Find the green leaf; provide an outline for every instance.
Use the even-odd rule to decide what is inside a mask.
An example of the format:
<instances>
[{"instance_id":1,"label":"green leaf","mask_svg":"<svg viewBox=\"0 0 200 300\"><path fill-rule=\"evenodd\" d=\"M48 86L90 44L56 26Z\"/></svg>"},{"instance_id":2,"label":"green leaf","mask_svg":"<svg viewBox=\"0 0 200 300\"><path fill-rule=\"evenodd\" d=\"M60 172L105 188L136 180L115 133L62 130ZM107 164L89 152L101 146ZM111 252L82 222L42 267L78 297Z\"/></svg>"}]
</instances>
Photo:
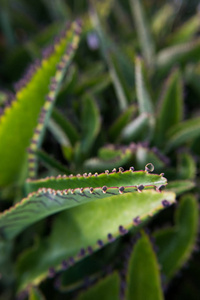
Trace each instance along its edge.
<instances>
[{"instance_id":1,"label":"green leaf","mask_svg":"<svg viewBox=\"0 0 200 300\"><path fill-rule=\"evenodd\" d=\"M77 299L78 300L89 300L93 299L98 300L108 300L112 299L115 300L119 300L119 293L120 281L119 276L117 273L113 273L105 278L96 283L96 284L81 294Z\"/></svg>"},{"instance_id":2,"label":"green leaf","mask_svg":"<svg viewBox=\"0 0 200 300\"><path fill-rule=\"evenodd\" d=\"M115 141L119 140L120 136L122 131L125 127L131 120L133 115L136 111L136 109L135 105L131 105L121 114L119 116L112 125L109 130L109 134L111 141Z\"/></svg>"},{"instance_id":3,"label":"green leaf","mask_svg":"<svg viewBox=\"0 0 200 300\"><path fill-rule=\"evenodd\" d=\"M157 121L157 131L156 136L157 142L160 146L161 145L166 141L166 134L169 129L173 126L179 123L183 118L183 90L180 72L177 70L172 73L168 79L160 102L158 106L157 115L158 116Z\"/></svg>"},{"instance_id":4,"label":"green leaf","mask_svg":"<svg viewBox=\"0 0 200 300\"><path fill-rule=\"evenodd\" d=\"M140 140L140 141L147 137L147 133L149 133L149 127L148 129L150 115L146 113L142 113L136 118L124 127L121 133L121 139L126 142L128 142Z\"/></svg>"},{"instance_id":5,"label":"green leaf","mask_svg":"<svg viewBox=\"0 0 200 300\"><path fill-rule=\"evenodd\" d=\"M31 300L45 300L45 299L41 292L37 288L32 286L31 288L30 286L29 297L28 299Z\"/></svg>"},{"instance_id":6,"label":"green leaf","mask_svg":"<svg viewBox=\"0 0 200 300\"><path fill-rule=\"evenodd\" d=\"M120 77L116 68L116 61L120 61L117 59L115 59L114 55L112 56L110 52L110 49L112 44L111 42L104 31L102 25L101 26L101 21L99 17L98 10L96 9L96 5L94 5L94 1L91 1L91 5L90 16L95 28L97 31L99 37L101 50L104 57L108 66L110 75L112 79L113 83L116 93L119 104L120 110L123 111L127 108L128 104L128 102L123 85L123 84L120 79Z\"/></svg>"},{"instance_id":7,"label":"green leaf","mask_svg":"<svg viewBox=\"0 0 200 300\"><path fill-rule=\"evenodd\" d=\"M63 130L70 141L70 142L73 146L79 139L79 135L76 129L67 118L62 115L57 109L54 109L52 112L52 117L53 119L62 129Z\"/></svg>"},{"instance_id":8,"label":"green leaf","mask_svg":"<svg viewBox=\"0 0 200 300\"><path fill-rule=\"evenodd\" d=\"M25 288L29 283L38 284L45 279L48 274L54 269L57 271L71 266L93 252L101 248L129 230L133 225L136 226L147 220L156 213L168 205L174 203L175 197L174 193L157 192L153 190L145 190L140 193L125 193L117 196L105 198L98 201L94 201L81 206L76 207L66 211L59 215L55 220L50 236L42 240L24 253L20 255L17 265L17 277L20 289Z\"/></svg>"},{"instance_id":9,"label":"green leaf","mask_svg":"<svg viewBox=\"0 0 200 300\"><path fill-rule=\"evenodd\" d=\"M169 151L179 146L191 141L200 136L200 118L198 117L196 118L192 118L183 122L180 123L172 127L167 133L168 141L167 139L166 151Z\"/></svg>"},{"instance_id":10,"label":"green leaf","mask_svg":"<svg viewBox=\"0 0 200 300\"><path fill-rule=\"evenodd\" d=\"M148 65L152 65L152 63L154 55L154 46L152 38L149 29L146 18L145 17L141 1L137 0L130 0L131 11L132 13L133 19L135 23L137 33L139 41L140 41L141 49L144 57Z\"/></svg>"},{"instance_id":11,"label":"green leaf","mask_svg":"<svg viewBox=\"0 0 200 300\"><path fill-rule=\"evenodd\" d=\"M181 198L175 217L175 226L171 228L162 229L155 234L156 241L156 245L158 245L158 258L160 263L162 267L162 271L166 277L166 282L168 282L187 261L190 257L196 242L198 233L198 204L196 198L191 194L187 194Z\"/></svg>"},{"instance_id":12,"label":"green leaf","mask_svg":"<svg viewBox=\"0 0 200 300\"><path fill-rule=\"evenodd\" d=\"M131 170L125 172L119 171L118 173L114 172L109 174L105 173L98 175L87 174L67 177L66 175L38 180L31 180L26 184L30 193L27 198L24 199L13 207L0 214L0 234L6 238L12 238L29 225L47 216L59 211L92 201L105 198L123 193L132 193L141 188L147 188L158 187L166 184L166 179L162 175L150 174L146 171L139 171L135 172Z\"/></svg>"},{"instance_id":13,"label":"green leaf","mask_svg":"<svg viewBox=\"0 0 200 300\"><path fill-rule=\"evenodd\" d=\"M106 169L109 170L113 170L111 169L117 168L126 164L131 161L132 153L133 152L129 149L127 149L123 151L117 151L115 150L112 154L116 153L115 154L115 156L111 158L107 157L107 159L99 158L98 157L89 159L84 162L84 167L91 172L95 171L96 170L100 172Z\"/></svg>"},{"instance_id":14,"label":"green leaf","mask_svg":"<svg viewBox=\"0 0 200 300\"><path fill-rule=\"evenodd\" d=\"M194 16L193 16L179 27L178 28L178 29L169 36L168 40L169 44L173 44L176 45L187 42L193 38L195 34L199 31L200 26L199 13L198 13Z\"/></svg>"},{"instance_id":15,"label":"green leaf","mask_svg":"<svg viewBox=\"0 0 200 300\"><path fill-rule=\"evenodd\" d=\"M168 30L169 30L175 15L174 7L172 3L163 3L163 4L158 11L156 11L152 18L152 31L154 35L157 38L158 42L157 40L158 44L160 42L160 38L162 38L164 34L166 34Z\"/></svg>"},{"instance_id":16,"label":"green leaf","mask_svg":"<svg viewBox=\"0 0 200 300\"><path fill-rule=\"evenodd\" d=\"M184 44L172 46L160 51L157 55L156 59L155 60L155 64L158 70L158 73L165 74L172 66L176 65L183 65L189 61L190 62L195 61L199 61L200 55L200 39L196 39L195 41L189 42Z\"/></svg>"},{"instance_id":17,"label":"green leaf","mask_svg":"<svg viewBox=\"0 0 200 300\"><path fill-rule=\"evenodd\" d=\"M50 105L51 101L45 102L45 97L48 94L50 81L51 77L56 75L59 77L54 79L59 81L60 72L56 69L62 65L66 59L68 63L68 54L65 54L66 46L71 51L70 46L77 48L78 37L80 30L80 26L79 22L73 22L70 29L66 31L57 44L54 45L52 53L48 56L43 58L40 64L35 66L30 79L30 75L25 79L26 84L17 91L16 95L16 99L12 102L11 106L5 109L4 114L0 119L0 155L1 159L0 168L0 185L4 186L11 183L15 180L20 171L21 166L26 156L26 149L28 146L33 133L33 131L37 124L40 111L43 105ZM51 88L54 98L54 87L52 84ZM63 63L61 60L63 57Z\"/></svg>"},{"instance_id":18,"label":"green leaf","mask_svg":"<svg viewBox=\"0 0 200 300\"><path fill-rule=\"evenodd\" d=\"M45 152L41 150L37 150L35 153L37 157L48 169L54 169L65 174L70 175L71 173L71 172L68 168L58 161L49 155Z\"/></svg>"},{"instance_id":19,"label":"green leaf","mask_svg":"<svg viewBox=\"0 0 200 300\"><path fill-rule=\"evenodd\" d=\"M142 236L137 242L133 249L129 263L128 269L127 282L127 295L126 300L144 300L146 299L151 300L160 300L164 298L162 291L160 275L159 267L156 256L150 241L147 235L142 231Z\"/></svg>"},{"instance_id":20,"label":"green leaf","mask_svg":"<svg viewBox=\"0 0 200 300\"><path fill-rule=\"evenodd\" d=\"M173 180L175 181L170 181L167 186L166 189L168 191L174 192L178 196L184 193L189 191L195 187L195 183L193 181L189 180Z\"/></svg>"},{"instance_id":21,"label":"green leaf","mask_svg":"<svg viewBox=\"0 0 200 300\"><path fill-rule=\"evenodd\" d=\"M177 174L180 179L187 179L194 180L197 172L196 163L194 159L191 154L187 153L180 153L178 156L178 163L177 170Z\"/></svg>"},{"instance_id":22,"label":"green leaf","mask_svg":"<svg viewBox=\"0 0 200 300\"><path fill-rule=\"evenodd\" d=\"M136 86L136 94L139 107L140 114L145 113L153 114L154 112L154 110L151 98L146 86L145 87L144 70L144 66L141 59L138 56L135 61L135 68Z\"/></svg>"},{"instance_id":23,"label":"green leaf","mask_svg":"<svg viewBox=\"0 0 200 300\"><path fill-rule=\"evenodd\" d=\"M100 130L101 123L100 114L99 110L94 98L90 95L86 95L83 99L82 116L82 134L81 149L82 153L87 154L90 149L95 141L95 139L97 136Z\"/></svg>"}]
</instances>

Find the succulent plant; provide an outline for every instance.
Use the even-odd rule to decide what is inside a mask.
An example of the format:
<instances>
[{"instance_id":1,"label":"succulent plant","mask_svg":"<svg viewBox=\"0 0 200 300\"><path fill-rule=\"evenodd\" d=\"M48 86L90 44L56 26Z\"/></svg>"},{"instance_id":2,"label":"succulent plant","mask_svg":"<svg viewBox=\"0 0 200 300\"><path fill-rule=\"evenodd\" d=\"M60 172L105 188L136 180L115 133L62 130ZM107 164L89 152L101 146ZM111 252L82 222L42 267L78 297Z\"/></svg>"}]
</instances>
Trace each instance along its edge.
<instances>
[{"instance_id":1,"label":"succulent plant","mask_svg":"<svg viewBox=\"0 0 200 300\"><path fill-rule=\"evenodd\" d=\"M197 279L200 273L198 246L199 209L198 202L199 195L200 129L199 104L200 91L199 87L200 69L199 13L195 3L191 5L191 14L186 16L187 3L160 1L155 7L144 0L116 1L104 1L92 0L87 3L58 1L39 1L36 6L24 1L2 1L0 44L2 78L0 82L0 207L0 292L2 299L71 299L84 300L97 299L151 300L168 298L173 299L197 299L200 292ZM22 75L22 71L31 61L35 61L12 91L11 84ZM188 273L183 274L180 282L177 276L189 260ZM42 26L39 11L43 17L44 30L40 32ZM197 253L190 261L195 249Z\"/></svg>"}]
</instances>

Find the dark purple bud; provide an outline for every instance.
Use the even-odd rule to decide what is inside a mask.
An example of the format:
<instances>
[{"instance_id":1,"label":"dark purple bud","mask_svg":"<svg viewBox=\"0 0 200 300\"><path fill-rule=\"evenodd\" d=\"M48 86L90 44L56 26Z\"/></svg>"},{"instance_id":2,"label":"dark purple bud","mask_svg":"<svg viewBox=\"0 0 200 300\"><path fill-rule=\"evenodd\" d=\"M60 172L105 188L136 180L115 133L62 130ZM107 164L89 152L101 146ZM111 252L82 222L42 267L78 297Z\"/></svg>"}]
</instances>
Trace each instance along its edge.
<instances>
[{"instance_id":1,"label":"dark purple bud","mask_svg":"<svg viewBox=\"0 0 200 300\"><path fill-rule=\"evenodd\" d=\"M64 270L68 269L69 266L67 261L65 260L63 260L62 263L62 269Z\"/></svg>"},{"instance_id":2,"label":"dark purple bud","mask_svg":"<svg viewBox=\"0 0 200 300\"><path fill-rule=\"evenodd\" d=\"M103 193L107 193L106 192L108 188L105 186L103 186L102 189Z\"/></svg>"},{"instance_id":3,"label":"dark purple bud","mask_svg":"<svg viewBox=\"0 0 200 300\"><path fill-rule=\"evenodd\" d=\"M119 187L119 193L122 194L123 193L125 189L124 186L120 186L122 187Z\"/></svg>"},{"instance_id":4,"label":"dark purple bud","mask_svg":"<svg viewBox=\"0 0 200 300\"><path fill-rule=\"evenodd\" d=\"M138 191L139 192L140 192L144 189L144 185L140 185L137 187Z\"/></svg>"},{"instance_id":5,"label":"dark purple bud","mask_svg":"<svg viewBox=\"0 0 200 300\"><path fill-rule=\"evenodd\" d=\"M120 167L119 168L119 172L124 172L124 168Z\"/></svg>"},{"instance_id":6,"label":"dark purple bud","mask_svg":"<svg viewBox=\"0 0 200 300\"><path fill-rule=\"evenodd\" d=\"M83 257L85 254L85 249L83 248L81 248L79 254L78 255L79 257Z\"/></svg>"},{"instance_id":7,"label":"dark purple bud","mask_svg":"<svg viewBox=\"0 0 200 300\"><path fill-rule=\"evenodd\" d=\"M135 168L134 170L134 167L130 167L129 170L133 172L134 172Z\"/></svg>"},{"instance_id":8,"label":"dark purple bud","mask_svg":"<svg viewBox=\"0 0 200 300\"><path fill-rule=\"evenodd\" d=\"M115 239L111 233L110 233L106 236L108 237L108 241L111 242L115 240Z\"/></svg>"},{"instance_id":9,"label":"dark purple bud","mask_svg":"<svg viewBox=\"0 0 200 300\"><path fill-rule=\"evenodd\" d=\"M73 265L75 262L73 257L70 257L69 260L70 265Z\"/></svg>"},{"instance_id":10,"label":"dark purple bud","mask_svg":"<svg viewBox=\"0 0 200 300\"><path fill-rule=\"evenodd\" d=\"M129 231L126 229L121 225L120 224L119 229L120 234L124 235L125 234Z\"/></svg>"},{"instance_id":11,"label":"dark purple bud","mask_svg":"<svg viewBox=\"0 0 200 300\"><path fill-rule=\"evenodd\" d=\"M91 194L94 190L94 188L92 187L90 187L90 192Z\"/></svg>"},{"instance_id":12,"label":"dark purple bud","mask_svg":"<svg viewBox=\"0 0 200 300\"><path fill-rule=\"evenodd\" d=\"M89 245L87 249L89 254L92 254L93 252L93 250L91 246L90 247Z\"/></svg>"},{"instance_id":13,"label":"dark purple bud","mask_svg":"<svg viewBox=\"0 0 200 300\"><path fill-rule=\"evenodd\" d=\"M169 207L170 206L170 202L166 200L163 200L162 203L163 207Z\"/></svg>"},{"instance_id":14,"label":"dark purple bud","mask_svg":"<svg viewBox=\"0 0 200 300\"><path fill-rule=\"evenodd\" d=\"M103 247L104 245L103 241L102 240L98 240L97 243L99 247Z\"/></svg>"},{"instance_id":15,"label":"dark purple bud","mask_svg":"<svg viewBox=\"0 0 200 300\"><path fill-rule=\"evenodd\" d=\"M133 219L134 226L135 225L139 225L141 222L140 217L138 215L137 217Z\"/></svg>"},{"instance_id":16,"label":"dark purple bud","mask_svg":"<svg viewBox=\"0 0 200 300\"><path fill-rule=\"evenodd\" d=\"M52 266L50 269L49 267L49 272L48 276L49 278L53 278L54 277L56 273L54 268Z\"/></svg>"}]
</instances>

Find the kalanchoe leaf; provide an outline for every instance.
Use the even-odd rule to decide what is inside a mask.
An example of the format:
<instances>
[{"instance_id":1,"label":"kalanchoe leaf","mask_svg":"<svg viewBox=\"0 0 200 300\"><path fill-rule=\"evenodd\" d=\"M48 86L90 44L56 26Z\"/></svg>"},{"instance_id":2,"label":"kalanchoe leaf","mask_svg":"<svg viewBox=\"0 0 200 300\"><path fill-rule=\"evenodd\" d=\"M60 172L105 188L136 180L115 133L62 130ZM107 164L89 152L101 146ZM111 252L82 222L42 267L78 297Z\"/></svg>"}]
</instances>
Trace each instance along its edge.
<instances>
[{"instance_id":1,"label":"kalanchoe leaf","mask_svg":"<svg viewBox=\"0 0 200 300\"><path fill-rule=\"evenodd\" d=\"M83 100L82 115L82 131L81 148L81 152L86 155L89 151L95 141L95 139L97 136L100 130L101 123L100 114L99 110L94 98L90 95L89 94L84 96Z\"/></svg>"},{"instance_id":2,"label":"kalanchoe leaf","mask_svg":"<svg viewBox=\"0 0 200 300\"><path fill-rule=\"evenodd\" d=\"M200 25L199 14L198 12L197 14L193 16L184 23L174 32L168 37L168 43L171 45L175 45L184 43L190 41L195 35L199 30Z\"/></svg>"},{"instance_id":3,"label":"kalanchoe leaf","mask_svg":"<svg viewBox=\"0 0 200 300\"><path fill-rule=\"evenodd\" d=\"M152 63L154 55L154 46L150 31L149 32L149 27L147 24L147 20L146 20L141 1L137 0L130 0L130 2L131 10L136 27L138 37L143 55L148 65L152 65Z\"/></svg>"},{"instance_id":4,"label":"kalanchoe leaf","mask_svg":"<svg viewBox=\"0 0 200 300\"><path fill-rule=\"evenodd\" d=\"M0 229L1 235L8 239L13 237L29 225L47 216L59 211L86 203L91 201L121 194L122 192L118 189L122 186L126 187L123 193L139 192L144 188L151 188L166 184L166 180L162 175L150 174L146 171L140 171L134 172L131 170L123 172L123 168L119 168L119 173L113 172L109 174L107 172L100 174L97 176L90 173L76 176L70 175L67 177L66 175L38 180L29 180L27 183L27 187L30 193L27 198L24 199L8 210L0 214Z\"/></svg>"},{"instance_id":5,"label":"kalanchoe leaf","mask_svg":"<svg viewBox=\"0 0 200 300\"><path fill-rule=\"evenodd\" d=\"M112 125L110 129L109 128L109 133L111 141L119 140L119 138L123 129L131 120L133 115L136 111L136 109L135 105L131 105L133 106L129 106L128 109L123 112L115 121Z\"/></svg>"},{"instance_id":6,"label":"kalanchoe leaf","mask_svg":"<svg viewBox=\"0 0 200 300\"><path fill-rule=\"evenodd\" d=\"M61 127L66 134L70 141L73 146L78 140L79 138L79 135L76 129L71 123L71 122L64 117L58 110L54 109L52 112L52 117L55 122Z\"/></svg>"},{"instance_id":7,"label":"kalanchoe leaf","mask_svg":"<svg viewBox=\"0 0 200 300\"><path fill-rule=\"evenodd\" d=\"M33 130L36 126L40 111L43 105L44 105L42 113L39 122L43 128L44 116L55 97L55 90L57 86L56 82L60 80L61 71L68 61L68 56L72 52L72 48L76 48L80 32L80 22L78 21L71 24L62 34L58 42L51 48L49 53L44 55L42 61L37 63L29 69L29 72L23 81L18 84L18 90L15 99L10 106L4 111L4 115L0 119L0 155L1 159L0 170L0 185L3 186L11 183L16 179L26 155L25 151L29 144L31 138L33 134ZM32 144L37 147L38 140L33 139ZM51 83L49 95L48 92L49 90L50 79L56 75ZM66 48L70 49L70 53L65 54ZM48 94L48 99L45 105L45 96Z\"/></svg>"},{"instance_id":8,"label":"kalanchoe leaf","mask_svg":"<svg viewBox=\"0 0 200 300\"><path fill-rule=\"evenodd\" d=\"M126 299L129 300L135 299L136 300L144 299L155 300L160 300L164 299L162 291L160 275L159 267L156 256L150 241L147 235L143 231L141 237L137 242L133 249L130 259L128 267L127 278Z\"/></svg>"},{"instance_id":9,"label":"kalanchoe leaf","mask_svg":"<svg viewBox=\"0 0 200 300\"><path fill-rule=\"evenodd\" d=\"M80 255L80 250L85 249L85 256L89 255L108 244L127 232L127 230L142 224L149 219L160 210L166 208L161 201L166 200L172 204L175 200L175 195L172 193L158 192L154 190L144 190L140 193L136 192L132 193L126 193L126 188L125 186L122 195L118 190L118 196L103 198L99 201L94 201L78 207L73 208L62 213L56 218L50 236L42 240L39 244L35 245L20 256L17 265L17 276L20 289L24 288L30 283L37 284L46 278L49 273L49 269L53 270L57 272L63 268L63 261L67 262L69 267L85 257ZM102 195L109 193L110 189L104 185ZM113 236L111 241L110 234ZM52 272L49 274L52 276Z\"/></svg>"},{"instance_id":10,"label":"kalanchoe leaf","mask_svg":"<svg viewBox=\"0 0 200 300\"><path fill-rule=\"evenodd\" d=\"M120 288L120 282L119 275L116 273L114 273L101 280L84 292L83 291L77 299L78 300L89 300L93 299L98 300L103 300L101 299L108 300L112 299L115 300L119 300L120 298L119 294Z\"/></svg>"},{"instance_id":11,"label":"kalanchoe leaf","mask_svg":"<svg viewBox=\"0 0 200 300\"><path fill-rule=\"evenodd\" d=\"M116 68L115 64L115 60L112 55L111 56L110 49L112 44L108 37L107 37L105 32L103 30L99 16L99 14L96 8L94 1L91 1L90 14L91 19L94 26L97 31L100 43L100 48L108 66L110 75L112 79L118 100L120 109L123 111L127 108L128 104L128 99L127 99L123 85L118 74L118 70Z\"/></svg>"},{"instance_id":12,"label":"kalanchoe leaf","mask_svg":"<svg viewBox=\"0 0 200 300\"><path fill-rule=\"evenodd\" d=\"M180 179L190 180L194 180L197 172L196 165L196 163L194 159L191 154L187 153L183 152L185 153L182 153L178 154L178 159L177 174Z\"/></svg>"},{"instance_id":13,"label":"kalanchoe leaf","mask_svg":"<svg viewBox=\"0 0 200 300\"><path fill-rule=\"evenodd\" d=\"M158 145L163 145L164 142L165 144L167 131L172 127L182 121L183 117L183 89L179 70L175 70L170 76L167 81L165 88L159 104L158 107L157 115L158 115L156 127L157 127L156 134L156 141Z\"/></svg>"},{"instance_id":14,"label":"kalanchoe leaf","mask_svg":"<svg viewBox=\"0 0 200 300\"><path fill-rule=\"evenodd\" d=\"M190 42L179 45L172 46L160 51L157 55L156 59L155 64L158 69L158 74L166 74L166 73L174 64L177 65L183 65L189 61L198 61L200 56L199 52L200 46L200 39L196 39L195 41Z\"/></svg>"},{"instance_id":15,"label":"kalanchoe leaf","mask_svg":"<svg viewBox=\"0 0 200 300\"><path fill-rule=\"evenodd\" d=\"M176 125L169 130L167 134L168 140L166 146L166 151L169 151L179 146L191 141L200 136L200 118L198 117L196 118L192 118Z\"/></svg>"},{"instance_id":16,"label":"kalanchoe leaf","mask_svg":"<svg viewBox=\"0 0 200 300\"><path fill-rule=\"evenodd\" d=\"M167 32L172 24L173 21L175 16L174 5L171 3L163 3L163 4L157 12L153 15L152 19L152 23L151 28L152 28L152 32L156 38L158 43L160 43L160 41Z\"/></svg>"},{"instance_id":17,"label":"kalanchoe leaf","mask_svg":"<svg viewBox=\"0 0 200 300\"><path fill-rule=\"evenodd\" d=\"M58 171L58 172L62 172L64 174L70 175L71 173L71 172L68 168L52 157L45 152L41 150L37 150L35 153L35 154L40 161L49 169L54 169Z\"/></svg>"},{"instance_id":18,"label":"kalanchoe leaf","mask_svg":"<svg viewBox=\"0 0 200 300\"><path fill-rule=\"evenodd\" d=\"M184 193L189 191L195 187L195 185L194 181L188 180L177 180L173 181L170 181L167 186L166 190L169 191L176 193L177 197L178 196Z\"/></svg>"},{"instance_id":19,"label":"kalanchoe leaf","mask_svg":"<svg viewBox=\"0 0 200 300\"><path fill-rule=\"evenodd\" d=\"M71 37L68 37L69 41L64 54L61 60L57 66L57 70L55 73L54 77L51 78L50 91L46 97L46 101L43 106L39 118L39 122L35 129L29 148L28 154L29 170L29 177L33 179L36 175L36 170L37 166L36 161L36 155L34 155L34 151L35 151L40 147L46 126L50 117L54 104L56 97L62 81L65 74L66 69L71 61L75 51L78 45L81 28L79 23L76 23L72 29ZM63 133L60 129L56 124L48 123L53 126L49 127L55 129L55 135L60 138L59 141L62 144L63 139L68 141L67 137L63 137Z\"/></svg>"},{"instance_id":20,"label":"kalanchoe leaf","mask_svg":"<svg viewBox=\"0 0 200 300\"><path fill-rule=\"evenodd\" d=\"M168 283L181 267L185 266L184 265L190 257L194 248L197 239L198 229L198 204L196 199L192 194L187 194L181 198L175 217L175 226L170 228L162 229L155 233L156 244L158 247L158 259L160 264L162 268L162 272L165 276L165 283Z\"/></svg>"},{"instance_id":21,"label":"kalanchoe leaf","mask_svg":"<svg viewBox=\"0 0 200 300\"><path fill-rule=\"evenodd\" d=\"M29 293L29 297L28 300L45 300L45 299L40 290L36 287L32 287L34 286L30 287Z\"/></svg>"}]
</instances>

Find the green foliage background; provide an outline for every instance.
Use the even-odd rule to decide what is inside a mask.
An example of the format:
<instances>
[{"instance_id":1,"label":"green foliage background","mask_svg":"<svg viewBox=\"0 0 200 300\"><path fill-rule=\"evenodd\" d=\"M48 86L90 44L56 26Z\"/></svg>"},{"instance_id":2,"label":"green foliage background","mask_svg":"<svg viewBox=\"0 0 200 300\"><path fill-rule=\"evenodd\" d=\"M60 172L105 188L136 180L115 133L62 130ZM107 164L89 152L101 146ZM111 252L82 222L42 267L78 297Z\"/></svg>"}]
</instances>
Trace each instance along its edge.
<instances>
[{"instance_id":1,"label":"green foliage background","mask_svg":"<svg viewBox=\"0 0 200 300\"><path fill-rule=\"evenodd\" d=\"M200 22L198 1L92 0L88 1L42 0L37 1L13 0L0 0L0 299L76 299L80 300L101 299L186 299L197 300L200 294L199 280L200 276L199 231L200 100Z\"/></svg>"}]
</instances>

